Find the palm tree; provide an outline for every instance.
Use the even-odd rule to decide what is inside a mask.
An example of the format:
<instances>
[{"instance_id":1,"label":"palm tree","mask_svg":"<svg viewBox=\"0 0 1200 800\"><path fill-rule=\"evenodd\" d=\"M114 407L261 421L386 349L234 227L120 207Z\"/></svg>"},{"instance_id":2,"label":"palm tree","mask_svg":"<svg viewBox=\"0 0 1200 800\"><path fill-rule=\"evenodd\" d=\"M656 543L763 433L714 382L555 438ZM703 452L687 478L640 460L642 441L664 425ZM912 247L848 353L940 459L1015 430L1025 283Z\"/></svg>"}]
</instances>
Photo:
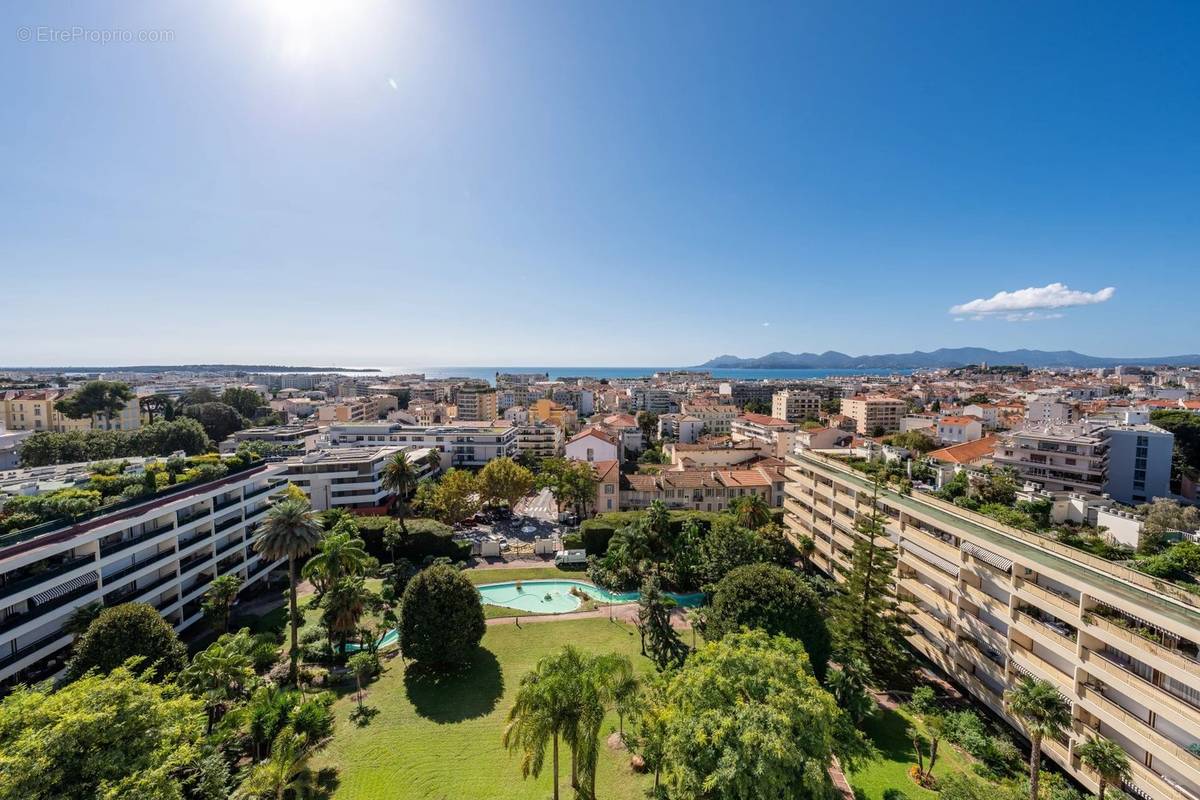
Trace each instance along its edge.
<instances>
[{"instance_id":1,"label":"palm tree","mask_svg":"<svg viewBox=\"0 0 1200 800\"><path fill-rule=\"evenodd\" d=\"M348 533L338 533L334 532L320 541L320 551L306 562L301 572L303 578L311 581L319 593L323 594L330 587L344 577L364 574L370 557L365 548L365 541Z\"/></svg>"},{"instance_id":2,"label":"palm tree","mask_svg":"<svg viewBox=\"0 0 1200 800\"><path fill-rule=\"evenodd\" d=\"M331 636L337 635L340 646L339 652L344 652L349 636L357 631L359 622L364 611L366 600L366 589L362 577L344 577L332 584L323 600L324 610L323 617Z\"/></svg>"},{"instance_id":3,"label":"palm tree","mask_svg":"<svg viewBox=\"0 0 1200 800\"><path fill-rule=\"evenodd\" d=\"M103 602L95 601L79 607L69 614L63 629L77 636L84 634L92 623L104 608Z\"/></svg>"},{"instance_id":4,"label":"palm tree","mask_svg":"<svg viewBox=\"0 0 1200 800\"><path fill-rule=\"evenodd\" d=\"M624 737L623 721L626 715L635 711L640 688L639 682L628 657L614 654L595 657L594 661L599 681L605 695L605 702L613 704L618 714L618 733Z\"/></svg>"},{"instance_id":5,"label":"palm tree","mask_svg":"<svg viewBox=\"0 0 1200 800\"><path fill-rule=\"evenodd\" d=\"M222 637L218 641L196 655L190 665L181 672L180 679L183 686L195 694L203 698L208 715L207 725L209 734L222 715L229 701L243 696L248 685L255 677L251 658L244 644L231 637ZM249 635L243 632L247 640Z\"/></svg>"},{"instance_id":6,"label":"palm tree","mask_svg":"<svg viewBox=\"0 0 1200 800\"><path fill-rule=\"evenodd\" d=\"M298 634L300 619L298 611L296 561L311 552L320 541L321 525L309 505L294 499L287 499L275 504L268 513L263 525L263 535L254 545L255 550L272 561L287 557L288 561L289 587L289 613L291 640L289 680L295 685L299 653Z\"/></svg>"},{"instance_id":7,"label":"palm tree","mask_svg":"<svg viewBox=\"0 0 1200 800\"><path fill-rule=\"evenodd\" d=\"M204 596L202 606L205 613L210 619L218 632L223 633L227 632L232 606L242 585L242 579L236 575L230 574L217 577L213 580Z\"/></svg>"},{"instance_id":8,"label":"palm tree","mask_svg":"<svg viewBox=\"0 0 1200 800\"><path fill-rule=\"evenodd\" d=\"M384 467L381 474L381 486L395 495L396 503L394 507L399 518L402 530L407 531L404 520L407 507L407 498L415 489L417 481L416 471L403 451L393 456Z\"/></svg>"},{"instance_id":9,"label":"palm tree","mask_svg":"<svg viewBox=\"0 0 1200 800\"><path fill-rule=\"evenodd\" d=\"M1104 800L1107 786L1120 786L1130 773L1129 756L1118 744L1106 738L1097 736L1076 747L1075 751L1084 765L1098 773L1098 800Z\"/></svg>"},{"instance_id":10,"label":"palm tree","mask_svg":"<svg viewBox=\"0 0 1200 800\"><path fill-rule=\"evenodd\" d=\"M502 739L503 746L511 750L520 750L523 754L521 768L523 777L539 776L544 765L547 746L552 750L553 796L555 800L559 799L559 738L575 738L567 730L576 713L575 677L560 653L543 657L528 674L522 677L514 705L510 711ZM567 646L564 650L577 651Z\"/></svg>"},{"instance_id":11,"label":"palm tree","mask_svg":"<svg viewBox=\"0 0 1200 800\"><path fill-rule=\"evenodd\" d=\"M1035 680L1027 677L1022 679L1018 686L1007 694L1006 703L1010 711L1021 720L1031 741L1030 768L1030 800L1038 800L1040 775L1041 743L1046 736L1056 737L1070 724L1071 714L1070 707L1052 683L1042 680Z\"/></svg>"},{"instance_id":12,"label":"palm tree","mask_svg":"<svg viewBox=\"0 0 1200 800\"><path fill-rule=\"evenodd\" d=\"M441 469L441 450L434 448L424 457L424 462L429 468L431 475Z\"/></svg>"},{"instance_id":13,"label":"palm tree","mask_svg":"<svg viewBox=\"0 0 1200 800\"><path fill-rule=\"evenodd\" d=\"M767 502L760 494L749 494L737 498L731 502L730 509L741 526L756 530L769 524L771 520L771 509Z\"/></svg>"},{"instance_id":14,"label":"palm tree","mask_svg":"<svg viewBox=\"0 0 1200 800\"><path fill-rule=\"evenodd\" d=\"M313 775L307 764L307 737L294 731L289 727L285 727L276 738L269 759L252 766L245 779L232 796L235 800L265 800L271 798L282 800L290 791L298 796L313 784Z\"/></svg>"}]
</instances>

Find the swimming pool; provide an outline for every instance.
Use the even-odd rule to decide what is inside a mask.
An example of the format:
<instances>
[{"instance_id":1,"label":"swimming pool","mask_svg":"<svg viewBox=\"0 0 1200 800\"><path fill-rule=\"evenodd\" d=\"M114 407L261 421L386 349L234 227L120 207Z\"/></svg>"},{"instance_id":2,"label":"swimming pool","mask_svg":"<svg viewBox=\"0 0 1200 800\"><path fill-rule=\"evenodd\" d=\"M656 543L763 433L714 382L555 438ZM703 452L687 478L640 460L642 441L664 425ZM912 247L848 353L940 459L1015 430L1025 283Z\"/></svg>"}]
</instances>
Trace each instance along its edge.
<instances>
[{"instance_id":1,"label":"swimming pool","mask_svg":"<svg viewBox=\"0 0 1200 800\"><path fill-rule=\"evenodd\" d=\"M511 608L531 613L544 614L560 614L578 610L582 604L582 600L572 589L585 594L588 598L605 603L629 603L638 601L639 592L615 593L589 583L570 580L547 579L541 580L515 581L481 585L477 587L483 603ZM681 594L667 592L681 607L693 607L699 605L704 597L702 593ZM398 631L392 630L382 637L378 646L385 647L398 640ZM357 651L360 646L349 642L346 647L347 652Z\"/></svg>"},{"instance_id":2,"label":"swimming pool","mask_svg":"<svg viewBox=\"0 0 1200 800\"><path fill-rule=\"evenodd\" d=\"M478 587L483 603L511 608L531 613L550 614L568 613L579 609L582 604L580 593L593 600L606 603L625 603L636 602L639 596L638 592L615 593L589 583L570 580L546 579L542 580L516 581L482 585ZM680 594L668 593L680 606L694 606L700 604L702 594Z\"/></svg>"}]
</instances>

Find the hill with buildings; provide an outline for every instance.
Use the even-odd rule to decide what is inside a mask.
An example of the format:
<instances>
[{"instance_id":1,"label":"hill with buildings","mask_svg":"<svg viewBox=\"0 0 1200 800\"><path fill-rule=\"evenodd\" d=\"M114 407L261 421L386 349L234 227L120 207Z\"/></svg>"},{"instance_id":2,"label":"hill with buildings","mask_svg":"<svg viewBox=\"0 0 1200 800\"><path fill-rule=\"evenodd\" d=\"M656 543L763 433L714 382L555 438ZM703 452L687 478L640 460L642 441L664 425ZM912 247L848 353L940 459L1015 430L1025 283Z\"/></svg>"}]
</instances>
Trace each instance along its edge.
<instances>
[{"instance_id":1,"label":"hill with buildings","mask_svg":"<svg viewBox=\"0 0 1200 800\"><path fill-rule=\"evenodd\" d=\"M722 355L701 364L700 368L795 369L896 369L952 368L984 363L992 365L1019 365L1036 368L1055 367L1091 368L1096 367L1165 365L1166 366L1200 365L1200 354L1142 358L1116 358L1091 356L1072 351L1047 351L1023 349L1008 351L999 351L976 347L942 348L930 352L916 351L909 353L853 356L835 351L820 353L807 353L774 352L758 358L743 358L731 355Z\"/></svg>"}]
</instances>

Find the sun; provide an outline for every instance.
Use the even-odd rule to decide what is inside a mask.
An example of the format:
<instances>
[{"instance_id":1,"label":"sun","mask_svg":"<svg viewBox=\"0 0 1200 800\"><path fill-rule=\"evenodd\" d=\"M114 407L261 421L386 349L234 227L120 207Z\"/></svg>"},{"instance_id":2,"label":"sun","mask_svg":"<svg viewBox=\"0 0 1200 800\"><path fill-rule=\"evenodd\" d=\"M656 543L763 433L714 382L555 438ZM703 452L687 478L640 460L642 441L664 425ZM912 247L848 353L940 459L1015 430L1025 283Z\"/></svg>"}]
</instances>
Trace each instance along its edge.
<instances>
[{"instance_id":1,"label":"sun","mask_svg":"<svg viewBox=\"0 0 1200 800\"><path fill-rule=\"evenodd\" d=\"M363 48L374 41L380 23L386 15L386 6L374 0L259 0L250 5L260 16L267 48L284 66L296 69L327 66L353 61L363 52Z\"/></svg>"}]
</instances>

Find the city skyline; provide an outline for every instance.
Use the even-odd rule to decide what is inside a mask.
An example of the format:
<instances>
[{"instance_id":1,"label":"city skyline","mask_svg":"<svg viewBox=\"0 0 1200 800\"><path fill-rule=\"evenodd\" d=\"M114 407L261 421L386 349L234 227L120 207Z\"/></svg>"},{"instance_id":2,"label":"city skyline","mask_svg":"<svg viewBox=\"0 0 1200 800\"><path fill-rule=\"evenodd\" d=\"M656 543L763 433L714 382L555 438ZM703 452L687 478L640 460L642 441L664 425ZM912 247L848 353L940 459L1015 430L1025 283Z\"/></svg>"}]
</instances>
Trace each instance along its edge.
<instances>
[{"instance_id":1,"label":"city skyline","mask_svg":"<svg viewBox=\"0 0 1200 800\"><path fill-rule=\"evenodd\" d=\"M0 307L7 362L17 364L228 361L379 364L698 364L715 355L807 350L876 353L978 344L995 348L1067 349L1123 357L1192 352L1200 315L1190 293L1171 290L1195 278L1200 241L1194 189L1200 160L1200 111L1194 101L1196 9L1176 5L1148 15L1116 6L1071 6L958 10L920 3L899 16L884 3L848 14L830 7L755 9L528 4L501 9L469 4L355 5L338 14L318 3L166 7L153 4L22 7L7 15L18 39L2 52L7 192L0 199L0 257L8 266ZM170 32L155 42L47 41L73 25L88 31Z\"/></svg>"}]
</instances>

